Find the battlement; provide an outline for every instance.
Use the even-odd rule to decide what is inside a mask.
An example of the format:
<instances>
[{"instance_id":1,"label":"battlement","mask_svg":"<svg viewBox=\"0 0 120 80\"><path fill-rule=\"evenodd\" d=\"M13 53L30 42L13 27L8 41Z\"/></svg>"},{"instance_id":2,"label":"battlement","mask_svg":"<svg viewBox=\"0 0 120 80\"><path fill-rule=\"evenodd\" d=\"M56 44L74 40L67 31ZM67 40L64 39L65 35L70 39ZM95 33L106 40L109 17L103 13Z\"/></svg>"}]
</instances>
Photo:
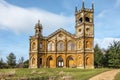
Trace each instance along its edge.
<instances>
[{"instance_id":1,"label":"battlement","mask_svg":"<svg viewBox=\"0 0 120 80\"><path fill-rule=\"evenodd\" d=\"M80 13L84 11L85 12L94 12L94 9L84 8L84 10L82 9L75 11L75 15L76 14Z\"/></svg>"},{"instance_id":2,"label":"battlement","mask_svg":"<svg viewBox=\"0 0 120 80\"><path fill-rule=\"evenodd\" d=\"M78 11L76 6L75 9L75 14L76 14L80 13L84 11L85 12L94 12L94 4L92 2L92 8L91 9L89 8L85 8L84 5L84 1L82 4L82 8L79 10Z\"/></svg>"}]
</instances>

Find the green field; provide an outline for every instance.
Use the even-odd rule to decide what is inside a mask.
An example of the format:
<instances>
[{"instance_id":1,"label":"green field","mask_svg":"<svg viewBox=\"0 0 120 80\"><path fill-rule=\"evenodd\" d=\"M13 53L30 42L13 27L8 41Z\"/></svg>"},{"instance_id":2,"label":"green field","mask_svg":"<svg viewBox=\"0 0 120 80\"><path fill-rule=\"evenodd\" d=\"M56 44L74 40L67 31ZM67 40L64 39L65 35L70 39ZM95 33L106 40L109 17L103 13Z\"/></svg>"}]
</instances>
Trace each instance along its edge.
<instances>
[{"instance_id":1,"label":"green field","mask_svg":"<svg viewBox=\"0 0 120 80\"><path fill-rule=\"evenodd\" d=\"M115 76L115 80L120 80L120 72Z\"/></svg>"},{"instance_id":2,"label":"green field","mask_svg":"<svg viewBox=\"0 0 120 80\"><path fill-rule=\"evenodd\" d=\"M52 68L47 68L31 69L26 69L20 68L22 69L0 69L0 78L6 79L5 78L7 79L5 80L12 80L10 79L15 80L22 79L37 80L50 80L51 77L51 80L65 80L65 78L70 78L70 80L87 80L93 76L95 76L95 75L105 71L111 70L109 69L85 69L69 68L56 68L50 69Z\"/></svg>"}]
</instances>

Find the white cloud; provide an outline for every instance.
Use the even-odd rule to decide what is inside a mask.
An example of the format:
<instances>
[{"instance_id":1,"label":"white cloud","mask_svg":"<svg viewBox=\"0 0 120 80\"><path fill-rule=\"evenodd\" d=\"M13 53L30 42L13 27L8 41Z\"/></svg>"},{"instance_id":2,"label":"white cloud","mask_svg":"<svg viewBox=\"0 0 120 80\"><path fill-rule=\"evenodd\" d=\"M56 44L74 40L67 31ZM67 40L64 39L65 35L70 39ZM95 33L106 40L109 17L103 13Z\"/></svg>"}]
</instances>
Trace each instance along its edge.
<instances>
[{"instance_id":1,"label":"white cloud","mask_svg":"<svg viewBox=\"0 0 120 80\"><path fill-rule=\"evenodd\" d=\"M49 31L50 32L58 28L63 27L72 27L70 26L74 24L74 16L66 16L59 14L55 14L41 9L31 8L24 8L13 5L10 4L2 0L0 2L0 29L9 29L17 33L24 32L29 32L33 30L34 26L38 19L40 19L43 26L45 32L43 33L47 32L48 29Z\"/></svg>"},{"instance_id":2,"label":"white cloud","mask_svg":"<svg viewBox=\"0 0 120 80\"><path fill-rule=\"evenodd\" d=\"M103 18L108 15L109 12L110 14L110 10L104 10L102 11L95 17L99 18Z\"/></svg>"},{"instance_id":3,"label":"white cloud","mask_svg":"<svg viewBox=\"0 0 120 80\"><path fill-rule=\"evenodd\" d=\"M102 48L103 48L107 49L110 45L111 43L112 45L113 41L120 41L120 38L109 38L97 39L97 38L93 41L95 41L95 44L97 44Z\"/></svg>"},{"instance_id":4,"label":"white cloud","mask_svg":"<svg viewBox=\"0 0 120 80\"><path fill-rule=\"evenodd\" d=\"M104 17L105 12L104 11L100 13L99 13L97 17L99 18Z\"/></svg>"}]
</instances>

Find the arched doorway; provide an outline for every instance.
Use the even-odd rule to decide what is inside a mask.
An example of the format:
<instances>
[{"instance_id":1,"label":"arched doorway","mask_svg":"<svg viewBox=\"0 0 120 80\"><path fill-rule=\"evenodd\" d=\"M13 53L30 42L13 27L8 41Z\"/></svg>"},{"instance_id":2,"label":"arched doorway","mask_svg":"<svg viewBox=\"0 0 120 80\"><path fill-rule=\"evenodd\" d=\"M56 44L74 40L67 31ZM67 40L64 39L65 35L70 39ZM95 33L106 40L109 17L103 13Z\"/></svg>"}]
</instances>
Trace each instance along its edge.
<instances>
[{"instance_id":1,"label":"arched doorway","mask_svg":"<svg viewBox=\"0 0 120 80\"><path fill-rule=\"evenodd\" d=\"M49 68L53 68L54 66L54 62L52 57L50 55L47 59L47 67Z\"/></svg>"},{"instance_id":2,"label":"arched doorway","mask_svg":"<svg viewBox=\"0 0 120 80\"><path fill-rule=\"evenodd\" d=\"M39 66L41 69L42 65L42 58L40 58L39 61Z\"/></svg>"},{"instance_id":3,"label":"arched doorway","mask_svg":"<svg viewBox=\"0 0 120 80\"><path fill-rule=\"evenodd\" d=\"M57 67L63 67L64 64L63 59L60 55L57 59Z\"/></svg>"},{"instance_id":4,"label":"arched doorway","mask_svg":"<svg viewBox=\"0 0 120 80\"><path fill-rule=\"evenodd\" d=\"M74 61L72 57L70 56L68 56L67 61L67 67L74 67Z\"/></svg>"}]
</instances>

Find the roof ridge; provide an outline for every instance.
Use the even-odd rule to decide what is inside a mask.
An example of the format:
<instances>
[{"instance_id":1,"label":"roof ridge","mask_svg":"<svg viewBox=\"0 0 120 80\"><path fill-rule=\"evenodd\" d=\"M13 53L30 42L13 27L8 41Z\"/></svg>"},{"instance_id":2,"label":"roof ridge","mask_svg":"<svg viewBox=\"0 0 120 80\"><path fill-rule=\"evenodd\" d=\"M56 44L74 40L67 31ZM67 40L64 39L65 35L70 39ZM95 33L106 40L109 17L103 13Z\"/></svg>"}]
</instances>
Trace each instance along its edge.
<instances>
[{"instance_id":1,"label":"roof ridge","mask_svg":"<svg viewBox=\"0 0 120 80\"><path fill-rule=\"evenodd\" d=\"M75 36L66 30L62 28L60 28L58 29L49 35L48 34L47 38L52 37L52 36L60 31L62 31L66 33L71 36Z\"/></svg>"}]
</instances>

